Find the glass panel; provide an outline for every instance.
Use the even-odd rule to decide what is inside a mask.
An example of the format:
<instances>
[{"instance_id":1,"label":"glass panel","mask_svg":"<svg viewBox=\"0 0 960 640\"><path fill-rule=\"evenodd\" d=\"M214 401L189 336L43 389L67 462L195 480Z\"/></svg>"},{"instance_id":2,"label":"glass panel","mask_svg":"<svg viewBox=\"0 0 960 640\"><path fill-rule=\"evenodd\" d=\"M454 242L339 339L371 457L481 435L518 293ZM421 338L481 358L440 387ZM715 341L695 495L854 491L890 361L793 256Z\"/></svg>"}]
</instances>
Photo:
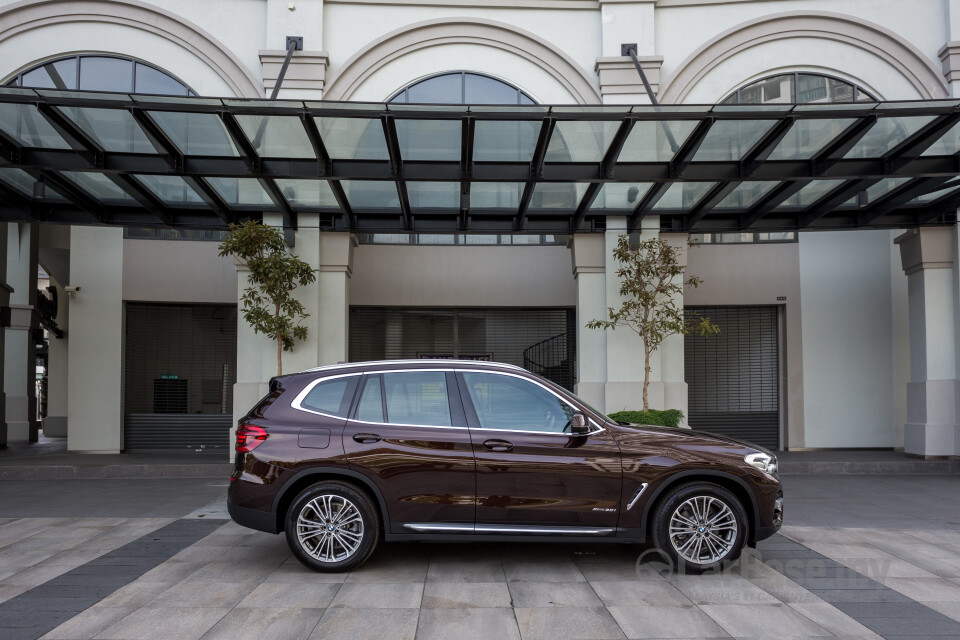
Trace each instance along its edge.
<instances>
[{"instance_id":1,"label":"glass panel","mask_svg":"<svg viewBox=\"0 0 960 640\"><path fill-rule=\"evenodd\" d=\"M899 118L880 118L877 122L844 157L849 158L875 158L885 154L932 120L936 116L912 116Z\"/></svg>"},{"instance_id":2,"label":"glass panel","mask_svg":"<svg viewBox=\"0 0 960 640\"><path fill-rule=\"evenodd\" d=\"M562 433L571 431L573 412L570 406L542 387L529 381L514 377L488 373L465 372L463 376L481 427L485 429L492 429Z\"/></svg>"},{"instance_id":3,"label":"glass panel","mask_svg":"<svg viewBox=\"0 0 960 640\"><path fill-rule=\"evenodd\" d=\"M182 153L189 155L212 156L235 156L239 155L224 125L216 115L208 113L171 112L163 111L150 111L149 114Z\"/></svg>"},{"instance_id":4,"label":"glass panel","mask_svg":"<svg viewBox=\"0 0 960 640\"><path fill-rule=\"evenodd\" d=\"M412 120L399 119L395 120L401 158L406 161L448 161L460 159L461 135L461 120Z\"/></svg>"},{"instance_id":5,"label":"glass panel","mask_svg":"<svg viewBox=\"0 0 960 640\"><path fill-rule=\"evenodd\" d=\"M781 183L768 181L744 181L714 207L716 209L745 209L754 205L764 196Z\"/></svg>"},{"instance_id":6,"label":"glass panel","mask_svg":"<svg viewBox=\"0 0 960 640\"><path fill-rule=\"evenodd\" d=\"M100 173L72 172L65 171L61 173L75 183L84 190L99 200L106 201L112 200L119 201L124 201L130 203L135 202L133 198L117 185L104 175Z\"/></svg>"},{"instance_id":7,"label":"glass panel","mask_svg":"<svg viewBox=\"0 0 960 640\"><path fill-rule=\"evenodd\" d=\"M501 244L508 245L537 245L541 244L541 235L523 234L513 234L511 235L505 235L501 236Z\"/></svg>"},{"instance_id":8,"label":"glass panel","mask_svg":"<svg viewBox=\"0 0 960 640\"><path fill-rule=\"evenodd\" d=\"M670 161L695 128L699 122L694 120L687 121L637 121L627 138L617 162L665 162Z\"/></svg>"},{"instance_id":9,"label":"glass panel","mask_svg":"<svg viewBox=\"0 0 960 640\"><path fill-rule=\"evenodd\" d=\"M447 397L446 378L444 372L404 372L382 374L387 412L387 421L394 424L406 424L432 426L451 426L449 403Z\"/></svg>"},{"instance_id":10,"label":"glass panel","mask_svg":"<svg viewBox=\"0 0 960 640\"><path fill-rule=\"evenodd\" d=\"M21 169L11 168L0 168L0 179L30 198L34 198L34 186L37 181L30 175ZM55 191L48 185L44 185L44 199L48 200L61 201L65 200L60 194Z\"/></svg>"},{"instance_id":11,"label":"glass panel","mask_svg":"<svg viewBox=\"0 0 960 640\"><path fill-rule=\"evenodd\" d=\"M703 244L709 244L713 242L713 234L697 233L691 233L689 236L689 242L696 245Z\"/></svg>"},{"instance_id":12,"label":"glass panel","mask_svg":"<svg viewBox=\"0 0 960 640\"><path fill-rule=\"evenodd\" d=\"M804 187L792 196L784 201L776 207L777 209L803 207L804 208L813 204L844 183L846 181L840 180L815 180L810 182Z\"/></svg>"},{"instance_id":13,"label":"glass panel","mask_svg":"<svg viewBox=\"0 0 960 640\"><path fill-rule=\"evenodd\" d=\"M144 64L135 63L135 79L134 92L142 94L180 95L187 95L188 89L180 82L159 70Z\"/></svg>"},{"instance_id":14,"label":"glass panel","mask_svg":"<svg viewBox=\"0 0 960 640\"><path fill-rule=\"evenodd\" d=\"M828 97L828 101L832 103L853 103L854 86L846 82L831 78L827 78Z\"/></svg>"},{"instance_id":15,"label":"glass panel","mask_svg":"<svg viewBox=\"0 0 960 640\"><path fill-rule=\"evenodd\" d=\"M417 234L416 242L420 245L452 245L456 244L456 236L453 234L446 233L448 234Z\"/></svg>"},{"instance_id":16,"label":"glass panel","mask_svg":"<svg viewBox=\"0 0 960 640\"><path fill-rule=\"evenodd\" d=\"M769 156L769 160L804 160L809 159L833 140L856 121L852 119L807 119L797 120L781 141Z\"/></svg>"},{"instance_id":17,"label":"glass panel","mask_svg":"<svg viewBox=\"0 0 960 640\"><path fill-rule=\"evenodd\" d=\"M736 233L724 233L714 234L715 242L722 244L750 244L754 243L754 233L750 232L738 232Z\"/></svg>"},{"instance_id":18,"label":"glass panel","mask_svg":"<svg viewBox=\"0 0 960 640\"><path fill-rule=\"evenodd\" d=\"M464 78L465 82L464 91L464 104L518 104L519 92L515 87L490 77L470 73L466 73Z\"/></svg>"},{"instance_id":19,"label":"glass panel","mask_svg":"<svg viewBox=\"0 0 960 640\"><path fill-rule=\"evenodd\" d=\"M547 162L597 162L601 161L619 126L620 121L562 121L557 124L549 142L545 158Z\"/></svg>"},{"instance_id":20,"label":"glass panel","mask_svg":"<svg viewBox=\"0 0 960 640\"><path fill-rule=\"evenodd\" d=\"M389 156L381 123L378 119L326 117L317 117L315 120L328 155L333 159L389 160Z\"/></svg>"},{"instance_id":21,"label":"glass panel","mask_svg":"<svg viewBox=\"0 0 960 640\"><path fill-rule=\"evenodd\" d=\"M671 185L667 191L653 207L654 210L680 209L688 209L692 207L716 184L712 182L679 182Z\"/></svg>"},{"instance_id":22,"label":"glass panel","mask_svg":"<svg viewBox=\"0 0 960 640\"><path fill-rule=\"evenodd\" d=\"M714 123L693 159L695 162L718 161L734 161L739 160L754 147L757 142L774 126L775 120L722 120Z\"/></svg>"},{"instance_id":23,"label":"glass panel","mask_svg":"<svg viewBox=\"0 0 960 640\"><path fill-rule=\"evenodd\" d=\"M138 180L159 198L166 203L199 203L204 201L180 176L155 175L134 175Z\"/></svg>"},{"instance_id":24,"label":"glass panel","mask_svg":"<svg viewBox=\"0 0 960 640\"><path fill-rule=\"evenodd\" d=\"M349 404L341 410L343 402L344 393L352 381L352 378L344 377L318 383L300 403L303 408L335 416L345 417L349 408Z\"/></svg>"},{"instance_id":25,"label":"glass panel","mask_svg":"<svg viewBox=\"0 0 960 640\"><path fill-rule=\"evenodd\" d=\"M541 127L541 121L487 121L481 120L476 122L474 136L474 161L530 162L532 160Z\"/></svg>"},{"instance_id":26,"label":"glass panel","mask_svg":"<svg viewBox=\"0 0 960 640\"><path fill-rule=\"evenodd\" d=\"M794 103L793 92L794 74L787 74L765 79L748 85L739 90L739 104Z\"/></svg>"},{"instance_id":27,"label":"glass panel","mask_svg":"<svg viewBox=\"0 0 960 640\"><path fill-rule=\"evenodd\" d=\"M471 209L517 209L525 184L520 182L471 182L470 199Z\"/></svg>"},{"instance_id":28,"label":"glass panel","mask_svg":"<svg viewBox=\"0 0 960 640\"><path fill-rule=\"evenodd\" d=\"M85 56L80 59L80 74L79 89L84 90L118 92L130 92L133 88L133 64L131 60L107 57Z\"/></svg>"},{"instance_id":29,"label":"glass panel","mask_svg":"<svg viewBox=\"0 0 960 640\"><path fill-rule=\"evenodd\" d=\"M0 129L21 144L30 147L41 147L57 149L69 149L70 147L41 115L35 106L23 104L0 103Z\"/></svg>"},{"instance_id":30,"label":"glass panel","mask_svg":"<svg viewBox=\"0 0 960 640\"><path fill-rule=\"evenodd\" d=\"M400 209L399 198L395 183L391 181L377 181L343 180L341 184L345 191L349 203L352 208L357 210L368 209Z\"/></svg>"},{"instance_id":31,"label":"glass panel","mask_svg":"<svg viewBox=\"0 0 960 640\"><path fill-rule=\"evenodd\" d=\"M328 207L339 208L339 205L328 182L323 180L301 179L275 179L276 183L286 199L293 207Z\"/></svg>"},{"instance_id":32,"label":"glass panel","mask_svg":"<svg viewBox=\"0 0 960 640\"><path fill-rule=\"evenodd\" d=\"M653 183L630 184L626 183L606 183L601 188L589 210L602 209L611 209L627 211L635 209Z\"/></svg>"},{"instance_id":33,"label":"glass panel","mask_svg":"<svg viewBox=\"0 0 960 640\"><path fill-rule=\"evenodd\" d=\"M788 242L796 240L796 232L760 232L756 234L758 242Z\"/></svg>"},{"instance_id":34,"label":"glass panel","mask_svg":"<svg viewBox=\"0 0 960 640\"><path fill-rule=\"evenodd\" d=\"M920 204L932 202L946 196L957 188L960 183L960 177L949 180L945 185L945 186L937 190L917 197L910 201L908 204Z\"/></svg>"},{"instance_id":35,"label":"glass panel","mask_svg":"<svg viewBox=\"0 0 960 640\"><path fill-rule=\"evenodd\" d=\"M66 90L75 90L77 86L77 58L74 57L45 64L35 69L23 74L21 83L22 87L44 88Z\"/></svg>"},{"instance_id":36,"label":"glass panel","mask_svg":"<svg viewBox=\"0 0 960 640\"><path fill-rule=\"evenodd\" d=\"M209 177L205 180L220 196L228 205L247 205L274 208L274 203L256 178L235 178Z\"/></svg>"},{"instance_id":37,"label":"glass panel","mask_svg":"<svg viewBox=\"0 0 960 640\"><path fill-rule=\"evenodd\" d=\"M455 73L436 76L410 86L406 90L406 103L435 104L463 104L463 82L461 73Z\"/></svg>"},{"instance_id":38,"label":"glass panel","mask_svg":"<svg viewBox=\"0 0 960 640\"><path fill-rule=\"evenodd\" d=\"M411 182L406 183L408 197L411 210L434 209L459 210L460 206L460 184L456 182Z\"/></svg>"},{"instance_id":39,"label":"glass panel","mask_svg":"<svg viewBox=\"0 0 960 640\"><path fill-rule=\"evenodd\" d=\"M261 157L285 158L316 158L315 153L304 128L299 118L292 116L278 116L236 115L237 120L251 144Z\"/></svg>"},{"instance_id":40,"label":"glass panel","mask_svg":"<svg viewBox=\"0 0 960 640\"><path fill-rule=\"evenodd\" d=\"M865 202L857 202L862 206L869 205L880 199L895 189L910 181L912 178L887 178L869 187L865 192Z\"/></svg>"},{"instance_id":41,"label":"glass panel","mask_svg":"<svg viewBox=\"0 0 960 640\"><path fill-rule=\"evenodd\" d=\"M530 209L559 209L576 210L589 183L540 183L536 184L529 206Z\"/></svg>"},{"instance_id":42,"label":"glass panel","mask_svg":"<svg viewBox=\"0 0 960 640\"><path fill-rule=\"evenodd\" d=\"M960 151L960 124L955 125L945 134L926 150L921 154L925 156L955 155Z\"/></svg>"},{"instance_id":43,"label":"glass panel","mask_svg":"<svg viewBox=\"0 0 960 640\"><path fill-rule=\"evenodd\" d=\"M382 397L381 390L381 384L379 376L371 376L366 379L364 389L359 402L356 415L356 420L366 422L380 423L384 422Z\"/></svg>"},{"instance_id":44,"label":"glass panel","mask_svg":"<svg viewBox=\"0 0 960 640\"><path fill-rule=\"evenodd\" d=\"M467 245L497 245L499 241L498 236L494 234L466 234L461 236L461 243Z\"/></svg>"},{"instance_id":45,"label":"glass panel","mask_svg":"<svg viewBox=\"0 0 960 640\"><path fill-rule=\"evenodd\" d=\"M58 107L61 112L78 126L106 151L137 153L158 153L128 111L113 109Z\"/></svg>"}]
</instances>

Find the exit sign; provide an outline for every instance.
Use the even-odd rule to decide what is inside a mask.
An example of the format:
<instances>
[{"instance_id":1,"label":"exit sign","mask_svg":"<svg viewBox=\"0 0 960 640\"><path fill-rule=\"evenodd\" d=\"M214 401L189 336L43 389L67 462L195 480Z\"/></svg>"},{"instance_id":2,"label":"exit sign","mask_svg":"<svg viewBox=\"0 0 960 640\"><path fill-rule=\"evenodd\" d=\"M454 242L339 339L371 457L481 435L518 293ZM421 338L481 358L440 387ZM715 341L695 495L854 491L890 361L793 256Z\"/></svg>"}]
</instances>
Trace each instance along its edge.
<instances>
[{"instance_id":1,"label":"exit sign","mask_svg":"<svg viewBox=\"0 0 960 640\"><path fill-rule=\"evenodd\" d=\"M179 379L179 375L177 374L162 374L160 379L171 380L175 380Z\"/></svg>"}]
</instances>

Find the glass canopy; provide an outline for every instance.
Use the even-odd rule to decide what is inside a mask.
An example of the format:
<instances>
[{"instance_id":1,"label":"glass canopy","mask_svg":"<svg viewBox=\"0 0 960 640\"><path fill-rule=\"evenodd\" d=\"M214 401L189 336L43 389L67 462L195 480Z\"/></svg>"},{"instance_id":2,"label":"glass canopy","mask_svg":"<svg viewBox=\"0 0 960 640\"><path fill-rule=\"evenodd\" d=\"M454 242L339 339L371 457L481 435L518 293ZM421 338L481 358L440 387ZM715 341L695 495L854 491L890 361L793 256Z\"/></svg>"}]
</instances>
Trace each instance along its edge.
<instances>
[{"instance_id":1,"label":"glass canopy","mask_svg":"<svg viewBox=\"0 0 960 640\"><path fill-rule=\"evenodd\" d=\"M594 106L390 104L219 99L13 88L0 88L0 219L71 223L220 228L237 221L278 213L289 228L305 225L334 230L389 232L571 233L603 231L609 216L624 218L632 231L645 216L657 216L661 229L682 232L788 231L802 229L885 228L955 223L960 191L960 101L786 105L614 105Z\"/></svg>"}]
</instances>

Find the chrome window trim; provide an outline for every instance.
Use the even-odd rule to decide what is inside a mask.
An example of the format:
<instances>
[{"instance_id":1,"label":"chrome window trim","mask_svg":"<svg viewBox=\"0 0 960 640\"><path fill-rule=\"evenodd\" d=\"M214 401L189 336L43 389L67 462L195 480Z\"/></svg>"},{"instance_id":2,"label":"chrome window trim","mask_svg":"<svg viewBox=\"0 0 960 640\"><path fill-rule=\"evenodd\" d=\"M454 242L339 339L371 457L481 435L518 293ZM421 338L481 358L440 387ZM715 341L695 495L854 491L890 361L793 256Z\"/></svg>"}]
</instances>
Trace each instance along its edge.
<instances>
[{"instance_id":1,"label":"chrome window trim","mask_svg":"<svg viewBox=\"0 0 960 640\"><path fill-rule=\"evenodd\" d=\"M597 535L606 535L614 532L614 528L602 527L570 527L560 526L556 527L542 526L510 525L480 524L416 523L405 523L403 527L419 532L454 532L477 533L532 534Z\"/></svg>"},{"instance_id":2,"label":"chrome window trim","mask_svg":"<svg viewBox=\"0 0 960 640\"><path fill-rule=\"evenodd\" d=\"M291 403L291 407L297 410L326 417L342 420L347 420L347 417L335 415L306 408L302 406L302 402L313 389L316 386L322 382L340 378L355 377L362 377L364 373L350 373L346 374L340 374L322 377L314 380L307 384L298 394Z\"/></svg>"}]
</instances>

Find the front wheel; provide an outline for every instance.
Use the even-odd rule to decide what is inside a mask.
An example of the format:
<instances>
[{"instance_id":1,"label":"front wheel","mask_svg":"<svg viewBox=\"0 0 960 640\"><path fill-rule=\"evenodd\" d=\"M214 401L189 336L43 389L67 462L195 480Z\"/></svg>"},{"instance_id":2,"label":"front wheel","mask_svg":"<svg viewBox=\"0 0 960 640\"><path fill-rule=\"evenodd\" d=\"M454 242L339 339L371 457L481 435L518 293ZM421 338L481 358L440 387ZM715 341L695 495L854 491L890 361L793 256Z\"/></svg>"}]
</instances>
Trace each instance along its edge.
<instances>
[{"instance_id":1,"label":"front wheel","mask_svg":"<svg viewBox=\"0 0 960 640\"><path fill-rule=\"evenodd\" d=\"M730 491L716 484L705 482L698 482L679 487L666 497L657 510L653 524L655 545L670 558L674 567L681 572L695 574L722 568L728 563L739 558L746 539L748 519L740 502Z\"/></svg>"},{"instance_id":2,"label":"front wheel","mask_svg":"<svg viewBox=\"0 0 960 640\"><path fill-rule=\"evenodd\" d=\"M377 511L367 495L349 484L336 481L323 481L307 488L297 496L286 515L285 530L287 541L293 553L305 566L320 572L342 572L351 570L361 565L370 557L377 545L380 525Z\"/></svg>"}]
</instances>

